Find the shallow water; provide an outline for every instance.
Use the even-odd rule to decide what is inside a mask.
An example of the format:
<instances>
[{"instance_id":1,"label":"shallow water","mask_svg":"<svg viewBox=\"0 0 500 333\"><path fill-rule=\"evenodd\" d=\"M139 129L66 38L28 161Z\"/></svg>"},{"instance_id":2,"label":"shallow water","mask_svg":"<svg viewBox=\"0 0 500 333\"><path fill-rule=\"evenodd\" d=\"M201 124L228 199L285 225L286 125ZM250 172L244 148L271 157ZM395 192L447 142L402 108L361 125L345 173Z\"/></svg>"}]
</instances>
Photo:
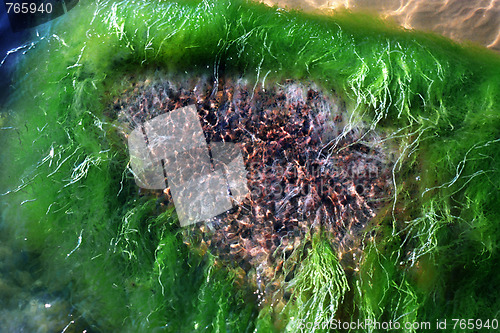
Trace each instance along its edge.
<instances>
[{"instance_id":1,"label":"shallow water","mask_svg":"<svg viewBox=\"0 0 500 333\"><path fill-rule=\"evenodd\" d=\"M65 327L69 327L67 333L71 330L78 331L79 327L89 329L89 325L82 319L80 323L74 318L81 318L76 309L92 309L95 313L98 307L94 304L85 304L85 302L93 303L93 296L98 293L94 291L89 292L89 297L90 301L80 298L77 304L71 304L69 295L73 289L73 291L79 290L73 285L63 278L58 286L54 286L54 282L47 279L47 277L51 277L52 274L57 275L61 273L65 273L64 268L56 267L56 270L52 273L49 274L45 272L54 268L49 265L43 267L39 267L40 263L38 256L43 252L46 251L45 256L45 263L50 262L46 259L58 255L63 258L57 258L58 262L66 262L71 269L75 269L79 274L83 273L77 269L80 264L87 265L86 267L91 269L92 273L102 274L96 278L99 282L104 281L108 284L111 280L125 290L125 294L131 299L130 302L137 307L144 306L144 308L135 308L133 314L138 317L130 319L129 325L133 322L139 326L141 325L148 325L144 323L150 320L149 315L143 323L137 324L147 316L143 315L144 311L150 311L151 309L147 308L149 302L164 305L158 300L160 293L163 293L164 284L169 283L169 273L174 273L179 272L172 269L172 272L168 271L169 265L173 262L176 264L175 260L169 261L169 256L175 256L175 253L161 253L161 247L168 248L168 244L162 238L156 250L161 254L161 263L158 259L160 255L156 258L157 262L154 263L158 266L153 270L147 265L147 261L141 262L139 264L135 262L129 265L134 265L135 272L126 277L120 277L124 280L112 280L115 276L120 276L120 272L116 272L113 270L119 270L121 266L117 266L110 269L110 274L116 274L111 277L105 275L108 273L100 270L99 264L95 264L95 265L88 261L90 257L97 262L106 250L109 250L108 254L113 258L112 249L114 251L121 246L123 247L123 252L131 250L129 253L132 260L136 253L130 249L138 248L141 240L141 237L134 238L135 232L131 226L128 230L124 227L123 231L122 238L118 240L112 239L117 242L114 245L114 249L106 247L110 244L109 239L105 239L105 236L97 235L97 242L102 247L98 249L93 249L93 244L89 245L89 239L92 239L92 234L93 228L99 229L101 228L109 232L108 228L115 231L108 225L117 222L110 217L108 222L102 224L104 225L98 224L102 221L96 221L94 225L85 225L80 228L78 224L80 220L86 219L87 215L82 211L92 206L89 213L94 213L97 207L101 206L102 202L99 202L99 198L94 199L94 192L85 192L85 186L75 188L75 192L71 193L62 191L62 193L66 193L67 197L62 196L67 200L72 200L73 206L65 206L55 201L59 199L59 195L55 193L56 191L50 192L49 187L47 192L44 191L43 186L50 187L52 183L46 183L39 189L43 195L38 196L32 196L30 191L23 193L24 197L18 207L15 206L10 203L6 204L3 202L1 208L3 210L2 215L9 216L18 216L11 212L18 208L20 212L25 209L29 210L32 205L36 207L41 200L41 206L45 205L44 200L47 194L50 206L40 209L40 216L44 219L46 215L54 213L55 214L61 210L64 214L62 219L68 218L69 223L75 224L74 228L57 226L59 225L52 221L46 221L52 228L56 228L55 237L53 234L48 244L52 244L49 249L48 245L45 249L44 246L36 243L43 242L43 238L37 239L36 231L42 231L44 230L43 226L37 225L35 222L34 226L38 230L31 232L34 239L34 241L30 239L31 244L36 250L32 252L23 250L23 242L15 242L15 244L11 244L8 237L0 240L0 254L4 257L0 257L4 262L0 269L0 281L2 284L2 288L0 291L4 297L9 299L9 302L2 303L3 310L0 313L0 323L4 322L8 322L8 326L4 325L2 328L5 330L14 332L18 331L27 330L35 331L37 327L39 332L43 332L60 331L65 329ZM339 8L340 5L355 10L360 9L375 10L385 16L393 19L401 23L405 28L414 28L418 29L420 27L442 33L447 36L449 36L457 40L463 40L468 39L473 40L491 48L498 51L498 35L494 35L494 32L498 33L498 20L494 17L498 15L498 2L491 2L489 6L483 2L477 2L473 8L468 5L464 7L464 2L447 2L443 5L438 5L433 2L427 2L424 9L423 2L413 1L404 4L400 4L383 2L373 3L375 2L360 2L347 1L340 4L330 2L313 1L309 2L306 2L305 5L300 5L306 10L313 8ZM74 183L78 184L79 181L86 182L86 176L87 170L91 170L90 175L95 169L99 169L101 167L93 168L100 163L99 158L106 160L104 149L102 150L98 149L92 153L96 154L89 159L87 159L84 155L85 159L69 159L75 157L81 158L79 154L71 155L63 155L67 152L71 152L72 148L65 146L64 138L58 137L53 140L49 139L51 134L48 134L48 140L38 147L39 150L33 152L38 156L33 159L34 161L32 165L27 167L24 176L30 172L31 168L39 162L38 158L46 158L47 164L54 162L52 166L63 165L66 157L73 163L74 170L66 170L67 174L56 181L67 181L70 177L74 177ZM140 228L144 228L143 220L148 222L146 223L151 223L146 230L140 229L148 236L144 238L153 238L159 236L154 233L155 228L160 226L164 227L165 222L159 218L151 222L151 216L147 215L146 210L153 210L155 203L148 203L141 207L137 207L129 211L124 213L123 221L134 223L134 222L138 224L134 227ZM429 285L432 285L435 274L437 274L433 269L432 264L427 263L431 261L428 257L423 256L419 261L411 258L411 255L416 255L421 256L419 253L412 253L405 257L401 258L408 261L404 265L413 265L412 260L417 263L414 267L410 269L408 275L413 275L418 276L414 279L418 282L414 283L423 289L421 290L428 290L425 288L430 288ZM26 111L27 114L40 122L36 126L34 138L29 137L33 134L27 134L20 130L18 136L8 136L13 140L33 140L33 146L40 143L38 142L45 140L46 136L43 135L47 132L58 135L56 131L60 131L59 125L44 127L45 119L34 116L30 112ZM108 288L98 287L96 282L96 288L100 291L112 290L107 297L108 299L103 301L113 313L114 317L108 320L111 322L114 320L113 324L117 327L120 325L116 322L120 322L126 316L118 310L113 309L117 304L120 305L121 303L112 299L116 294L121 295L120 292L115 292L118 288L110 283ZM124 196L134 197L136 189L134 187L131 191L129 187L130 192L126 192L120 198L116 199L115 208L122 204L124 202L129 206L123 205L125 210L136 204L126 201L129 199ZM77 136L84 137L87 135L87 131L89 127L94 129L93 124L97 127L99 126L99 121L93 122L95 119L92 118L84 120L84 124L91 124L86 128L82 129L81 132L77 133ZM198 274L203 277L208 276L213 279L212 273L201 272L203 266L196 267L196 262L193 266L192 271L190 271L193 275ZM46 104L35 105L35 107L41 106L37 111L38 112L49 111L49 117L52 109L57 110L60 104L57 102L50 105L53 108L44 108ZM6 133L11 131L18 130L10 127L10 123L6 120L0 119L0 127L5 126L5 128L2 128L2 132ZM26 231L19 228L11 237L22 240L23 233L30 233L30 231ZM209 310L207 310L207 314L198 314L197 320L201 318L210 324L211 319ZM99 184L96 186L104 186L103 183L110 181L106 176L97 176L96 181ZM92 89L92 87L86 86L79 81L76 85L81 84L82 90L77 93L75 91L75 95L81 94L86 97L85 89ZM78 107L81 106L80 101L66 100L65 101L64 107L74 105ZM307 273L302 272L301 278L305 286L308 283L313 283L307 278L311 278ZM0 194L12 189L12 181L8 181L11 183L8 187L3 186L4 184L0 184ZM67 125L70 132L74 129L78 131L79 127L82 123L75 122L74 124ZM113 180L115 181L117 186L112 190L121 191L123 190L118 187L119 182L117 174L124 176L115 170L116 174L113 175L117 178ZM426 193L420 193L416 190L409 190L407 196L415 195L422 196ZM217 294L217 299L214 295L214 300L219 302L222 297L229 297L227 293ZM143 270L155 278L156 279L152 279L148 276L144 277L136 272L142 270ZM90 281L95 282L92 277L82 277L78 276L74 279L82 279L86 282ZM100 194L104 196L102 200L114 200L107 197L109 193L104 191ZM207 297L206 294L210 294L210 292L214 290L208 288L205 284L202 289L206 287L208 291L204 291L203 297ZM420 175L416 181L410 180L409 183L415 182L412 186L418 187L420 180ZM51 93L55 96L61 91L63 91L60 86L56 85L57 89L55 95L53 90ZM26 112L22 107L13 110L14 113ZM436 186L433 182L425 192L435 190L434 186ZM476 235L475 237L485 244L485 248L488 243L487 241ZM493 111L492 113L484 117L487 119L495 119ZM229 303L220 302L222 303L217 303L222 307L220 308L227 307ZM150 259L147 253L139 253L138 256L142 256ZM154 297L149 295L149 288L156 293ZM223 285L219 287L225 291L229 290L229 287ZM45 83L40 84L40 82L38 82L40 89L45 89ZM24 221L16 221L13 229L15 229L17 222L21 225L23 225ZM185 287L181 278L179 285L170 284L176 286L181 286ZM430 236L429 239L425 239L422 241L428 241L433 244L433 240ZM95 142L86 147L90 149L95 149L96 147L92 146ZM64 88L70 89L71 84L66 85L62 84ZM197 297L196 291L189 290L189 292ZM448 78L454 79L453 75L449 75L450 73L446 72ZM152 322L156 319L156 324L162 320L153 317ZM101 328L96 324L91 326L98 330ZM29 84L25 82L22 86L28 89ZM491 99L491 104L494 104L495 98L495 94ZM36 74L41 76L43 82L44 76L50 74ZM297 5L297 2L288 2L289 5ZM38 274L44 275L45 279L38 278ZM450 118L450 124L454 121L453 114ZM78 172L85 173L80 179L79 176ZM431 70L435 64L432 61L430 64ZM491 105L486 105L485 108L489 110L488 108L492 109ZM89 321L92 322L93 317L89 314ZM23 160L18 162L22 165L26 165ZM72 215L77 216L74 220L70 219ZM370 103L368 96L364 102ZM50 149L51 145L56 148L55 151ZM106 315L96 315L96 317L106 317ZM80 78L75 73L75 75L77 82ZM174 323L180 327L187 327L180 324ZM417 169L426 167L424 166L418 165ZM486 8L483 12L481 9L481 5ZM38 96L43 102L45 97ZM475 158L480 159L481 157L479 153ZM57 80L52 80L50 84L54 84ZM336 273L332 273L332 277L337 277ZM396 310L399 310L399 302L396 306ZM96 45L94 50L101 50ZM58 231L65 237L58 236ZM422 267L425 267L426 272L422 272ZM425 224L424 219L418 223ZM28 128L31 124L31 123L24 125ZM154 252L155 249L152 250L149 248L146 250ZM194 285L193 290L194 289L201 284ZM204 311L201 308L197 308L200 312ZM218 323L219 327L223 327L223 324ZM455 166L450 167L454 172ZM490 172L490 169L483 172L486 173ZM27 270L26 266L31 266L31 268ZM482 73L477 76L481 79ZM427 69L423 64L421 68ZM491 88L493 92L494 95L495 91L494 88ZM99 318L107 324L106 320ZM419 50L412 49L415 53ZM98 51L94 56L99 56ZM491 96L485 93L486 97L490 97ZM1 163L8 164L5 160ZM437 89L443 89L440 85ZM408 92L407 91L403 91L403 95ZM31 156L25 156L27 160ZM86 198L90 200L82 200L82 198ZM100 254L98 250L104 250ZM166 273L162 273L162 269L164 269ZM455 214L458 212L454 211L451 213ZM71 61L76 60L70 57ZM53 121L50 118L47 122ZM96 184L89 183L91 185L95 186ZM33 222L26 222L28 225ZM114 33L109 35L114 37ZM437 78L436 80L440 79L438 74ZM477 171L473 167L472 171ZM57 218L62 218L58 214ZM59 250L58 246L60 246L62 250ZM262 332L267 332L267 330L262 330ZM120 217L117 221L121 222ZM12 222L9 226L13 227ZM56 79L62 79L60 76ZM411 150L415 148L410 146ZM480 173L484 170L481 170L477 173ZM475 176L468 177L472 179ZM82 195L82 194L88 195L86 197ZM198 283L199 279L194 281ZM411 297L416 297L415 295L411 295ZM205 301L210 298L204 298ZM230 311L224 308L224 311ZM116 257L114 260L119 261ZM86 287L79 286L83 289ZM409 290L402 289L406 292ZM150 314L157 313L155 312L151 312ZM459 8L459 4L463 6ZM355 78L356 74L352 74ZM84 99L82 103L86 103ZM2 158L6 158L4 154ZM459 167L461 164L457 162ZM417 202L413 205L417 206ZM19 216L23 216L21 212ZM411 213L407 213L409 217ZM424 234L429 230L425 230ZM102 236L102 240L98 238ZM70 260L66 260L69 256ZM383 277L379 280L383 281ZM128 330L132 330L130 326ZM95 203L90 201L95 200ZM108 218L105 214L102 215ZM151 229L154 231L149 230L151 225ZM404 301L408 300L405 297ZM442 21L438 23L439 19ZM350 61L356 61L354 60L350 59ZM33 67L36 68L38 64ZM374 85L378 83L375 81ZM493 215L495 212L493 208ZM430 217L432 214L428 213ZM57 237L61 238L59 241ZM209 325L216 325L212 323ZM405 95L401 98L404 99ZM33 210L36 211L37 207ZM449 13L455 13L452 15ZM432 73L428 75L434 75ZM85 78L81 80L87 80ZM408 89L409 92L412 89ZM20 95L23 95L21 91ZM426 94L423 91L422 94ZM472 117L470 114L468 117ZM113 163L117 162L113 160ZM450 164L453 164L453 160ZM114 191L112 197L114 197ZM127 233L125 238L125 232ZM413 240L416 242L419 240ZM34 242L37 245L33 245ZM100 263L104 263L102 260ZM180 271L183 273L186 271ZM93 275L90 272L89 275ZM408 304L412 303L408 301ZM172 319L173 323L175 319ZM25 131L29 132L28 129ZM437 51L438 56L440 56ZM279 42L278 37L277 40Z\"/></svg>"},{"instance_id":2,"label":"shallow water","mask_svg":"<svg viewBox=\"0 0 500 333\"><path fill-rule=\"evenodd\" d=\"M265 4L282 6L307 10L320 10L331 9L336 10L344 8L354 11L366 11L373 12L387 19L393 20L406 29L414 29L435 32L458 41L471 41L500 52L500 0L448 0L444 1L428 0L298 0L262 0Z\"/></svg>"}]
</instances>

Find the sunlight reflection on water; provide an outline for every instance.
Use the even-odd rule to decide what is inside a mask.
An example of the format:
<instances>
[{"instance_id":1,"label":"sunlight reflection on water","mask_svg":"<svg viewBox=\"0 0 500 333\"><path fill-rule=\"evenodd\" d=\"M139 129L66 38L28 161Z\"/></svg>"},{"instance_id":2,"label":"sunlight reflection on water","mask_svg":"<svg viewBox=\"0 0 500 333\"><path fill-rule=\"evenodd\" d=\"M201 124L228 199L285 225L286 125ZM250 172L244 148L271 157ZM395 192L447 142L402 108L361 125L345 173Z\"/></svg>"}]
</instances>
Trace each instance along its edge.
<instances>
[{"instance_id":1,"label":"sunlight reflection on water","mask_svg":"<svg viewBox=\"0 0 500 333\"><path fill-rule=\"evenodd\" d=\"M448 0L444 1L428 0L260 0L269 5L277 5L285 7L296 8L308 11L318 9L336 9L345 8L353 10L359 10L376 12L383 17L392 19L405 28L429 31L433 31L458 41L470 41L480 44L500 53L500 0Z\"/></svg>"}]
</instances>

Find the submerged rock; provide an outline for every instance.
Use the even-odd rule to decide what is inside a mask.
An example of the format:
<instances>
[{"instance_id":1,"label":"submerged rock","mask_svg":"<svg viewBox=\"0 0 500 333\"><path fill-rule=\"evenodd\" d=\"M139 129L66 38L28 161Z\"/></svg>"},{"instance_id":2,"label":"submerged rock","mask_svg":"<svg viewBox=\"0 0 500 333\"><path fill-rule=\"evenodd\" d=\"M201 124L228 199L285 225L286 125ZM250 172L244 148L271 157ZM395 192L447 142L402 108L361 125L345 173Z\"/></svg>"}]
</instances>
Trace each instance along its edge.
<instances>
[{"instance_id":1,"label":"submerged rock","mask_svg":"<svg viewBox=\"0 0 500 333\"><path fill-rule=\"evenodd\" d=\"M35 253L30 253L17 244L15 240L10 240L4 236L8 234L1 224L0 226L2 233L0 241L0 332L13 333L27 332L25 333L80 332L86 329L90 332L90 327L72 305L69 299L69 295L65 286L54 286L44 281L39 275L42 269Z\"/></svg>"},{"instance_id":2,"label":"submerged rock","mask_svg":"<svg viewBox=\"0 0 500 333\"><path fill-rule=\"evenodd\" d=\"M351 269L357 266L357 257L364 247L362 239L367 226L377 213L392 198L390 151L381 143L383 134L361 127L347 127L349 112L340 98L323 92L316 84L290 81L272 83L264 87L254 85L242 78L223 76L215 81L209 78L165 77L134 79L131 88L116 99L110 108L109 115L115 115L127 131L132 130L158 116L194 104L208 144L216 142L234 142L241 152L247 173L245 181L250 191L242 198L233 197L233 209L196 225L186 227L184 233L186 243L211 251L227 266L240 267L258 294L268 299L286 281L290 280L294 273L294 267L284 275L283 264L293 252L303 248L314 233L325 232L341 264ZM162 192L149 191L151 195L157 195L164 207L174 204L169 187ZM190 164L179 166L189 170Z\"/></svg>"},{"instance_id":3,"label":"submerged rock","mask_svg":"<svg viewBox=\"0 0 500 333\"><path fill-rule=\"evenodd\" d=\"M37 272L47 285L47 296L33 292L19 308L30 314L30 300L34 300L33 314L47 297L49 304L67 291L75 308L100 331L142 332L167 331L298 332L336 320L397 321L401 326L457 318L495 318L500 304L497 291L500 230L497 223L500 219L499 56L476 47L465 47L429 33L405 31L367 15L341 12L331 16L300 13L239 0L217 1L105 1L81 3L58 20L48 34L37 36L24 50L14 82L16 95L3 107L9 114L1 124L0 199L3 219L38 257L41 269ZM209 144L235 143L245 162L250 194L217 218L182 229L169 192L138 189L131 169L126 137L140 125L184 105L194 105ZM12 284L11 277L2 276L3 286ZM200 78L200 71L219 79ZM158 69L158 75L147 76L149 71Z\"/></svg>"}]
</instances>

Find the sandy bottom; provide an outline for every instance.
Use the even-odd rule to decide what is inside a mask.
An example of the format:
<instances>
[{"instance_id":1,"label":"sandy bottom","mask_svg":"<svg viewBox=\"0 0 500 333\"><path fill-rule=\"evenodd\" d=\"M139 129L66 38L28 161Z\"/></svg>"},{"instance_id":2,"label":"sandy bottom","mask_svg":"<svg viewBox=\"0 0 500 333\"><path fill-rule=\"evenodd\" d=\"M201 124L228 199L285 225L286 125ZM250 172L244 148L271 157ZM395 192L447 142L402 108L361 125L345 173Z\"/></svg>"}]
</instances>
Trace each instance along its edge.
<instances>
[{"instance_id":1,"label":"sandy bottom","mask_svg":"<svg viewBox=\"0 0 500 333\"><path fill-rule=\"evenodd\" d=\"M426 0L260 0L269 5L276 5L304 10L329 9L334 9L346 8L352 10L358 10L375 12L385 18L392 19L405 28L436 32L458 41L472 41L500 53L500 1L496 0L448 0L444 1Z\"/></svg>"}]
</instances>

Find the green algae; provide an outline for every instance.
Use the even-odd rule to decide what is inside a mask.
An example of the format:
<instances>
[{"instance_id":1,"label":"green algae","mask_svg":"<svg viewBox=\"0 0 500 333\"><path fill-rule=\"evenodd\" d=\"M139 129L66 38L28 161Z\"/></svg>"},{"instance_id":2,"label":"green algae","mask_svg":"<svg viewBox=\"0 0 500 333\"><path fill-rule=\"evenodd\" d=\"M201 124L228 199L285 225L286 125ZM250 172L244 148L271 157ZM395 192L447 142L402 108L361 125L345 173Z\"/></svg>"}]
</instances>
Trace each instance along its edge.
<instances>
[{"instance_id":1,"label":"green algae","mask_svg":"<svg viewBox=\"0 0 500 333\"><path fill-rule=\"evenodd\" d=\"M74 306L100 331L233 332L287 330L298 331L293 320L323 320L336 316L383 321L413 322L460 318L494 319L500 306L498 294L500 218L499 202L500 56L478 47L459 45L436 35L403 30L362 14L336 13L332 16L311 15L239 1L137 2L84 2L54 23L51 35L37 40L36 47L23 57L16 78L19 97L6 107L11 110L4 125L16 129L0 131L4 144L1 163L2 219L31 250L41 254L46 283L72 285ZM267 307L260 310L250 292L236 286L237 276L231 269L223 269L211 255L202 256L185 245L173 210L161 211L154 199L140 196L128 168L127 150L119 129L106 112L110 101L124 89L119 75L154 68L172 72L206 73L235 72L261 83L292 78L309 80L344 97L352 113L349 125L368 123L371 129L390 133L386 143L399 148L393 175L396 193L390 206L371 227L358 271L343 273L331 249L321 241L313 242L314 248L300 265L298 275L288 283L294 297L280 317Z\"/></svg>"},{"instance_id":2,"label":"green algae","mask_svg":"<svg viewBox=\"0 0 500 333\"><path fill-rule=\"evenodd\" d=\"M292 319L287 329L291 331L299 331L306 328L311 332L323 329L323 323L329 323L334 320L340 304L343 302L344 295L349 289L346 274L341 266L327 241L316 235L313 240L311 251L301 265L294 277L287 286L291 291L291 302L287 304L288 310L291 312L286 314ZM313 323L312 327L306 323Z\"/></svg>"}]
</instances>

